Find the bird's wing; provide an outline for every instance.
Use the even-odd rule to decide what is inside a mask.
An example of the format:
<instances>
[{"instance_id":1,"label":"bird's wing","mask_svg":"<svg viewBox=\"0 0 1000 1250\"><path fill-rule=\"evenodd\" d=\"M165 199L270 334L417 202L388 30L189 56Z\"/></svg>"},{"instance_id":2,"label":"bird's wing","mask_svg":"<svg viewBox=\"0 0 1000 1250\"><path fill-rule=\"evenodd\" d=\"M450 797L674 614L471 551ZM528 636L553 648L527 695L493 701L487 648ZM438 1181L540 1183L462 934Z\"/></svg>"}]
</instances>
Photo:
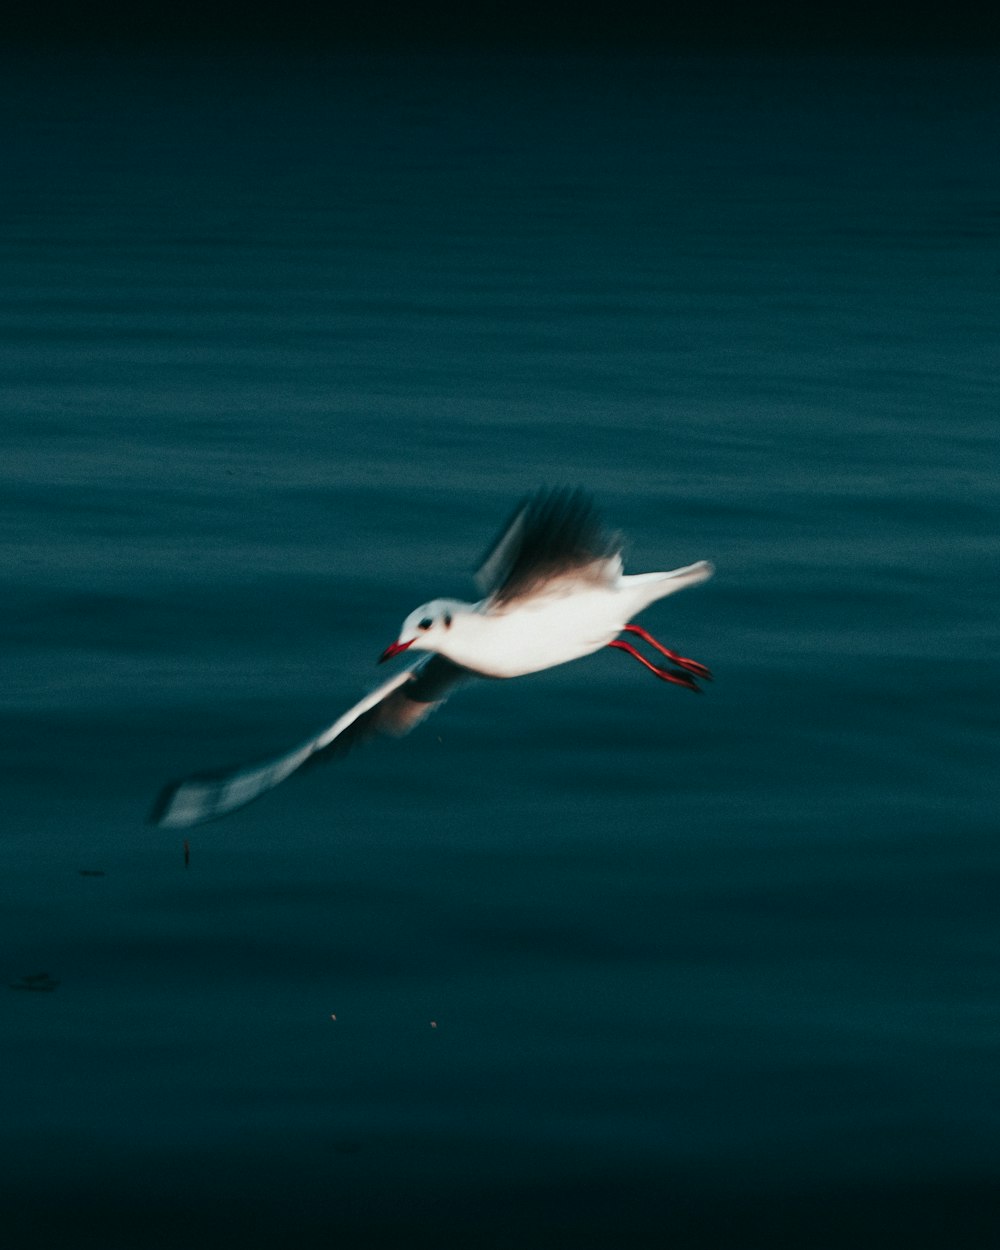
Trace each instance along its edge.
<instances>
[{"instance_id":1,"label":"bird's wing","mask_svg":"<svg viewBox=\"0 0 1000 1250\"><path fill-rule=\"evenodd\" d=\"M446 699L453 687L472 674L437 655L421 659L417 664L399 672L363 698L328 727L290 751L272 759L210 773L195 774L166 786L159 796L150 815L150 822L161 827L189 827L227 814L247 804L281 782L307 762L346 754L352 747L379 733L403 736Z\"/></svg>"},{"instance_id":2,"label":"bird's wing","mask_svg":"<svg viewBox=\"0 0 1000 1250\"><path fill-rule=\"evenodd\" d=\"M476 574L476 583L484 597L491 596L495 605L505 604L538 592L543 586L567 578L587 578L596 582L613 581L621 572L621 539L605 532L593 500L582 490L543 491L523 500L485 555Z\"/></svg>"}]
</instances>

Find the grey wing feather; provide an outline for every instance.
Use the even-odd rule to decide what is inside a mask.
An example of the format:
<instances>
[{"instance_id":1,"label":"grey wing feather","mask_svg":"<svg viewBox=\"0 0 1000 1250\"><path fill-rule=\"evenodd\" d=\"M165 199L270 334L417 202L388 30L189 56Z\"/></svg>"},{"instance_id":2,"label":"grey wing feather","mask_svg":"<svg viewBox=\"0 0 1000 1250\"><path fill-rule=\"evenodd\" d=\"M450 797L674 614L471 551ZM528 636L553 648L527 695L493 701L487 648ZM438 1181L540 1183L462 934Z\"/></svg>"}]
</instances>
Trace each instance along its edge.
<instances>
[{"instance_id":1,"label":"grey wing feather","mask_svg":"<svg viewBox=\"0 0 1000 1250\"><path fill-rule=\"evenodd\" d=\"M564 576L586 574L600 580L620 571L621 538L605 532L594 502L583 490L542 491L522 501L481 562L476 578L480 592L500 605L530 594L544 584Z\"/></svg>"},{"instance_id":2,"label":"grey wing feather","mask_svg":"<svg viewBox=\"0 0 1000 1250\"><path fill-rule=\"evenodd\" d=\"M455 685L472 674L437 655L423 659L376 688L324 730L289 751L272 759L211 773L199 773L167 785L160 794L150 815L150 822L161 827L188 827L224 816L260 797L307 763L343 754L379 732L399 736L409 731L445 699Z\"/></svg>"},{"instance_id":3,"label":"grey wing feather","mask_svg":"<svg viewBox=\"0 0 1000 1250\"><path fill-rule=\"evenodd\" d=\"M484 555L475 576L476 585L482 595L486 596L493 593L503 584L515 562L522 542L525 516L528 508L528 500L524 500L518 506L489 549Z\"/></svg>"},{"instance_id":4,"label":"grey wing feather","mask_svg":"<svg viewBox=\"0 0 1000 1250\"><path fill-rule=\"evenodd\" d=\"M437 654L425 658L407 672L407 680L387 691L386 697L367 708L339 733L332 734L314 750L307 763L311 764L345 754L359 744L379 734L397 737L405 735L444 702L455 686L472 676L471 672Z\"/></svg>"}]
</instances>

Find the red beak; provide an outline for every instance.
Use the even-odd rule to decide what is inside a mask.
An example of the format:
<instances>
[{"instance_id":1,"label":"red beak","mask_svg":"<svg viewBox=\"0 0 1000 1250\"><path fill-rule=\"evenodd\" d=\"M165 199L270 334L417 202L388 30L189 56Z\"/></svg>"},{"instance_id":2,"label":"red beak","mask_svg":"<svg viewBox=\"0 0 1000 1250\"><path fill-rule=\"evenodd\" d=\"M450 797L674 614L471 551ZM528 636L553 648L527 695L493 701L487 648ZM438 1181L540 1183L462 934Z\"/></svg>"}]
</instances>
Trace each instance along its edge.
<instances>
[{"instance_id":1,"label":"red beak","mask_svg":"<svg viewBox=\"0 0 1000 1250\"><path fill-rule=\"evenodd\" d=\"M379 658L378 663L382 663L400 653L404 651L411 646L414 639L404 642L394 642L388 646Z\"/></svg>"}]
</instances>

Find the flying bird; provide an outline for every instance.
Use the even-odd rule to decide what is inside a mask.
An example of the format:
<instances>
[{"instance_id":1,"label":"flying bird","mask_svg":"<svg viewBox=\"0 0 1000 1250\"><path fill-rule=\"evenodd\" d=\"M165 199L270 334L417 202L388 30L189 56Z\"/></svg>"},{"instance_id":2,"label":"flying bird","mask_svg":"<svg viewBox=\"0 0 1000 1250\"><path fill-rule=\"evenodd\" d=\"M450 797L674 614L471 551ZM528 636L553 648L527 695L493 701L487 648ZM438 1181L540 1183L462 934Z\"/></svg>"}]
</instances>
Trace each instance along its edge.
<instances>
[{"instance_id":1,"label":"flying bird","mask_svg":"<svg viewBox=\"0 0 1000 1250\"><path fill-rule=\"evenodd\" d=\"M698 680L711 680L708 668L669 649L630 619L655 601L711 578L714 566L704 560L672 571L627 575L623 571L621 538L605 533L592 500L581 490L542 491L522 501L483 558L475 578L481 598L474 603L440 598L416 608L404 621L398 637L382 652L379 663L406 652L424 654L372 691L321 732L278 758L212 773L199 773L164 787L149 818L161 827L188 827L235 811L275 786L305 764L344 754L359 742L380 733L401 737L443 702L457 685L474 678L512 678L547 669L610 647L630 655L663 681L699 692ZM653 662L618 635L624 632L642 640L670 662L667 668Z\"/></svg>"}]
</instances>

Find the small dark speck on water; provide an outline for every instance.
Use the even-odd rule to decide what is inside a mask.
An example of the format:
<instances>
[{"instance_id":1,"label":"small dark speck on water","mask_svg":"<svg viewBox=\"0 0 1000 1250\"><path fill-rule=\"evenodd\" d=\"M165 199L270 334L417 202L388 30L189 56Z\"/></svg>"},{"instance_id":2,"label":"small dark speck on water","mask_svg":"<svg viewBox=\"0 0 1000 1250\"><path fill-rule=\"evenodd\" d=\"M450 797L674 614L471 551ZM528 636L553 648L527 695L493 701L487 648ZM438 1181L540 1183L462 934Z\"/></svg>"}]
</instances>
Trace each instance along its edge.
<instances>
[{"instance_id":1,"label":"small dark speck on water","mask_svg":"<svg viewBox=\"0 0 1000 1250\"><path fill-rule=\"evenodd\" d=\"M55 990L60 983L55 980L46 972L24 975L18 981L9 983L9 988L16 990L42 992L50 992Z\"/></svg>"}]
</instances>

